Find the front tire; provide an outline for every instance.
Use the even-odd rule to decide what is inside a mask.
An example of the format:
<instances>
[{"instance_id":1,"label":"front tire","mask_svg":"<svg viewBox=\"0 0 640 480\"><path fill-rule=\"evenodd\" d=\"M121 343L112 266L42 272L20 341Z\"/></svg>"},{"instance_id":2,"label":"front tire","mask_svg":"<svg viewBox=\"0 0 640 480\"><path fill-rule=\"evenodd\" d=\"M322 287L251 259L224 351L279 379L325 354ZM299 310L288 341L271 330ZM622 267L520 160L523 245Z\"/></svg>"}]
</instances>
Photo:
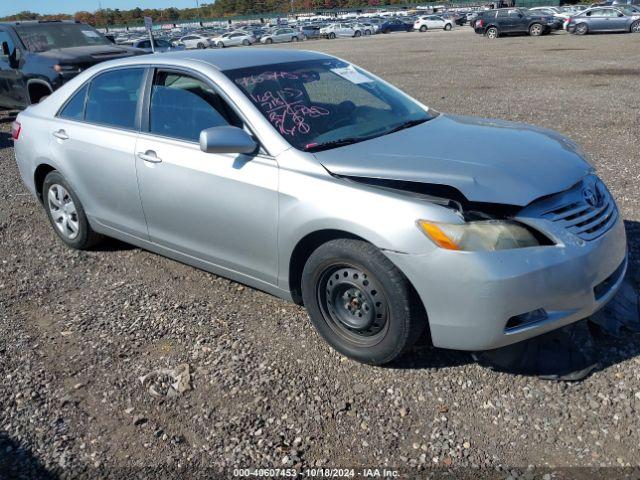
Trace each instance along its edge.
<instances>
[{"instance_id":1,"label":"front tire","mask_svg":"<svg viewBox=\"0 0 640 480\"><path fill-rule=\"evenodd\" d=\"M273 39L271 38L267 38L265 42L267 44L271 44L273 43Z\"/></svg>"},{"instance_id":2,"label":"front tire","mask_svg":"<svg viewBox=\"0 0 640 480\"><path fill-rule=\"evenodd\" d=\"M81 203L74 191L63 176L58 171L52 171L45 178L42 191L44 207L50 222L56 234L67 246L74 249L83 250L90 248L99 242L102 238L99 234L95 233L89 223Z\"/></svg>"},{"instance_id":3,"label":"front tire","mask_svg":"<svg viewBox=\"0 0 640 480\"><path fill-rule=\"evenodd\" d=\"M244 47L245 46L249 46L250 44L250 42L246 39L244 39L242 43Z\"/></svg>"},{"instance_id":4,"label":"front tire","mask_svg":"<svg viewBox=\"0 0 640 480\"><path fill-rule=\"evenodd\" d=\"M291 41L293 42L297 42L299 41L298 37L294 36L295 37L292 37Z\"/></svg>"},{"instance_id":5,"label":"front tire","mask_svg":"<svg viewBox=\"0 0 640 480\"><path fill-rule=\"evenodd\" d=\"M529 35L532 36L540 36L544 33L544 29L542 25L538 23L535 23L530 26L529 31Z\"/></svg>"},{"instance_id":6,"label":"front tire","mask_svg":"<svg viewBox=\"0 0 640 480\"><path fill-rule=\"evenodd\" d=\"M404 275L374 246L363 241L347 239L337 239L323 244L312 253L304 268L302 278L302 294L304 303L314 326L321 336L337 351L360 362L379 365L388 363L400 357L419 339L426 325L426 319L418 299Z\"/></svg>"},{"instance_id":7,"label":"front tire","mask_svg":"<svg viewBox=\"0 0 640 480\"><path fill-rule=\"evenodd\" d=\"M426 25L422 25L419 29L419 31L424 33L425 32L427 31L427 27Z\"/></svg>"},{"instance_id":8,"label":"front tire","mask_svg":"<svg viewBox=\"0 0 640 480\"><path fill-rule=\"evenodd\" d=\"M219 48L225 48L225 44L222 42L217 42L216 47Z\"/></svg>"},{"instance_id":9,"label":"front tire","mask_svg":"<svg viewBox=\"0 0 640 480\"><path fill-rule=\"evenodd\" d=\"M354 37L356 37L356 38L361 36L361 32L358 30L357 29L354 33Z\"/></svg>"},{"instance_id":10,"label":"front tire","mask_svg":"<svg viewBox=\"0 0 640 480\"><path fill-rule=\"evenodd\" d=\"M334 39L336 38L336 34L332 32L328 35L329 40L330 39Z\"/></svg>"},{"instance_id":11,"label":"front tire","mask_svg":"<svg viewBox=\"0 0 640 480\"><path fill-rule=\"evenodd\" d=\"M636 20L631 24L630 31L632 33L640 33L640 20Z\"/></svg>"},{"instance_id":12,"label":"front tire","mask_svg":"<svg viewBox=\"0 0 640 480\"><path fill-rule=\"evenodd\" d=\"M450 31L452 28L451 24L447 24L444 26L444 30L446 31Z\"/></svg>"},{"instance_id":13,"label":"front tire","mask_svg":"<svg viewBox=\"0 0 640 480\"><path fill-rule=\"evenodd\" d=\"M204 49L207 47L202 43L198 43L197 45L197 49Z\"/></svg>"}]
</instances>

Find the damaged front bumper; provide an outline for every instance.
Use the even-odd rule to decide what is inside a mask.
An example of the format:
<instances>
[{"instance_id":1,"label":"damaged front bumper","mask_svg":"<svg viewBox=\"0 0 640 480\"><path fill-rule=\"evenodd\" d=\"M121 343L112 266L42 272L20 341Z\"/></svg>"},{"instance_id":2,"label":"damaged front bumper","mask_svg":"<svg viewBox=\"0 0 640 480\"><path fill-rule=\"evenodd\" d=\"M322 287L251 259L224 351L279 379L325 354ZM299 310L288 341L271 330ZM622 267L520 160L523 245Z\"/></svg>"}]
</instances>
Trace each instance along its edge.
<instances>
[{"instance_id":1,"label":"damaged front bumper","mask_svg":"<svg viewBox=\"0 0 640 480\"><path fill-rule=\"evenodd\" d=\"M433 344L438 347L466 350L488 350L521 341L585 318L602 308L615 294L622 282L626 271L626 237L622 218L618 218L614 226L602 236L589 242L574 242L570 233L559 245L486 252L466 252L437 249L427 254L418 255L387 251L383 252L409 278L426 308Z\"/></svg>"}]
</instances>

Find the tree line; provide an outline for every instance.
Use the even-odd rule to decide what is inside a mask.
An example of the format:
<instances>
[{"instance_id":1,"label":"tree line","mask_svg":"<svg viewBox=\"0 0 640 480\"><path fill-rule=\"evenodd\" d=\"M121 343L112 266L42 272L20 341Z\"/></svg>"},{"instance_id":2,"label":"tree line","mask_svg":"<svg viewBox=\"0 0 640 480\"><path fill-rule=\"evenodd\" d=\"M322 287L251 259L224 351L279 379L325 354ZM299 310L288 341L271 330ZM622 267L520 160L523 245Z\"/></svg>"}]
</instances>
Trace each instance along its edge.
<instances>
[{"instance_id":1,"label":"tree line","mask_svg":"<svg viewBox=\"0 0 640 480\"><path fill-rule=\"evenodd\" d=\"M74 14L40 14L29 11L23 11L0 19L4 21L45 20L74 20L100 27L112 25L139 25L143 23L145 16L151 17L156 24L171 21L185 21L199 19L209 19L239 16L296 12L342 8L354 8L366 6L374 6L410 3L406 0L218 0L211 4L203 4L198 8L186 8L146 9L136 8L128 10L112 9L101 9L94 12L84 11L79 11Z\"/></svg>"}]
</instances>

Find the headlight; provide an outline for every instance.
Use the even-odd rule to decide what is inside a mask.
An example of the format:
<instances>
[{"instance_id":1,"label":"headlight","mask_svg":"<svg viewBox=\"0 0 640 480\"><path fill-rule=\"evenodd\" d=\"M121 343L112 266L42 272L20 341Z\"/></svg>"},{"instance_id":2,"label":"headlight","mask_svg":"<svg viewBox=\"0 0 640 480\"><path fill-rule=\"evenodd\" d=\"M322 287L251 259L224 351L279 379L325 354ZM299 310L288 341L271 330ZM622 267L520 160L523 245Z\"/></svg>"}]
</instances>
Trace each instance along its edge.
<instances>
[{"instance_id":1,"label":"headlight","mask_svg":"<svg viewBox=\"0 0 640 480\"><path fill-rule=\"evenodd\" d=\"M477 221L460 224L439 223L420 220L417 223L420 229L439 247L451 250L476 251L490 251L537 246L541 244L530 230L517 222L492 220L484 221Z\"/></svg>"}]
</instances>

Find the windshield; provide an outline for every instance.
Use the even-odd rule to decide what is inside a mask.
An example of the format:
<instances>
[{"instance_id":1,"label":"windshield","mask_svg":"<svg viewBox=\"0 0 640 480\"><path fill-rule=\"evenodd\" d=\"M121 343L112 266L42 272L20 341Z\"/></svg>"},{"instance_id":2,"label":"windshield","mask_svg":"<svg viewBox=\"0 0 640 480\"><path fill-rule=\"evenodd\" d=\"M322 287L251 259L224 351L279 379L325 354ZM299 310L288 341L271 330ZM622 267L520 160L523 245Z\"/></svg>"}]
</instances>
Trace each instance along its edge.
<instances>
[{"instance_id":1,"label":"windshield","mask_svg":"<svg viewBox=\"0 0 640 480\"><path fill-rule=\"evenodd\" d=\"M331 148L384 135L432 119L434 114L403 94L352 65L337 59L316 60L267 65L224 71L226 75L236 84L289 143L300 150L311 151Z\"/></svg>"},{"instance_id":2,"label":"windshield","mask_svg":"<svg viewBox=\"0 0 640 480\"><path fill-rule=\"evenodd\" d=\"M47 24L22 24L15 27L20 38L28 50L35 53L56 49L75 47L102 45L111 45L111 42L90 26L82 24L54 23Z\"/></svg>"}]
</instances>

